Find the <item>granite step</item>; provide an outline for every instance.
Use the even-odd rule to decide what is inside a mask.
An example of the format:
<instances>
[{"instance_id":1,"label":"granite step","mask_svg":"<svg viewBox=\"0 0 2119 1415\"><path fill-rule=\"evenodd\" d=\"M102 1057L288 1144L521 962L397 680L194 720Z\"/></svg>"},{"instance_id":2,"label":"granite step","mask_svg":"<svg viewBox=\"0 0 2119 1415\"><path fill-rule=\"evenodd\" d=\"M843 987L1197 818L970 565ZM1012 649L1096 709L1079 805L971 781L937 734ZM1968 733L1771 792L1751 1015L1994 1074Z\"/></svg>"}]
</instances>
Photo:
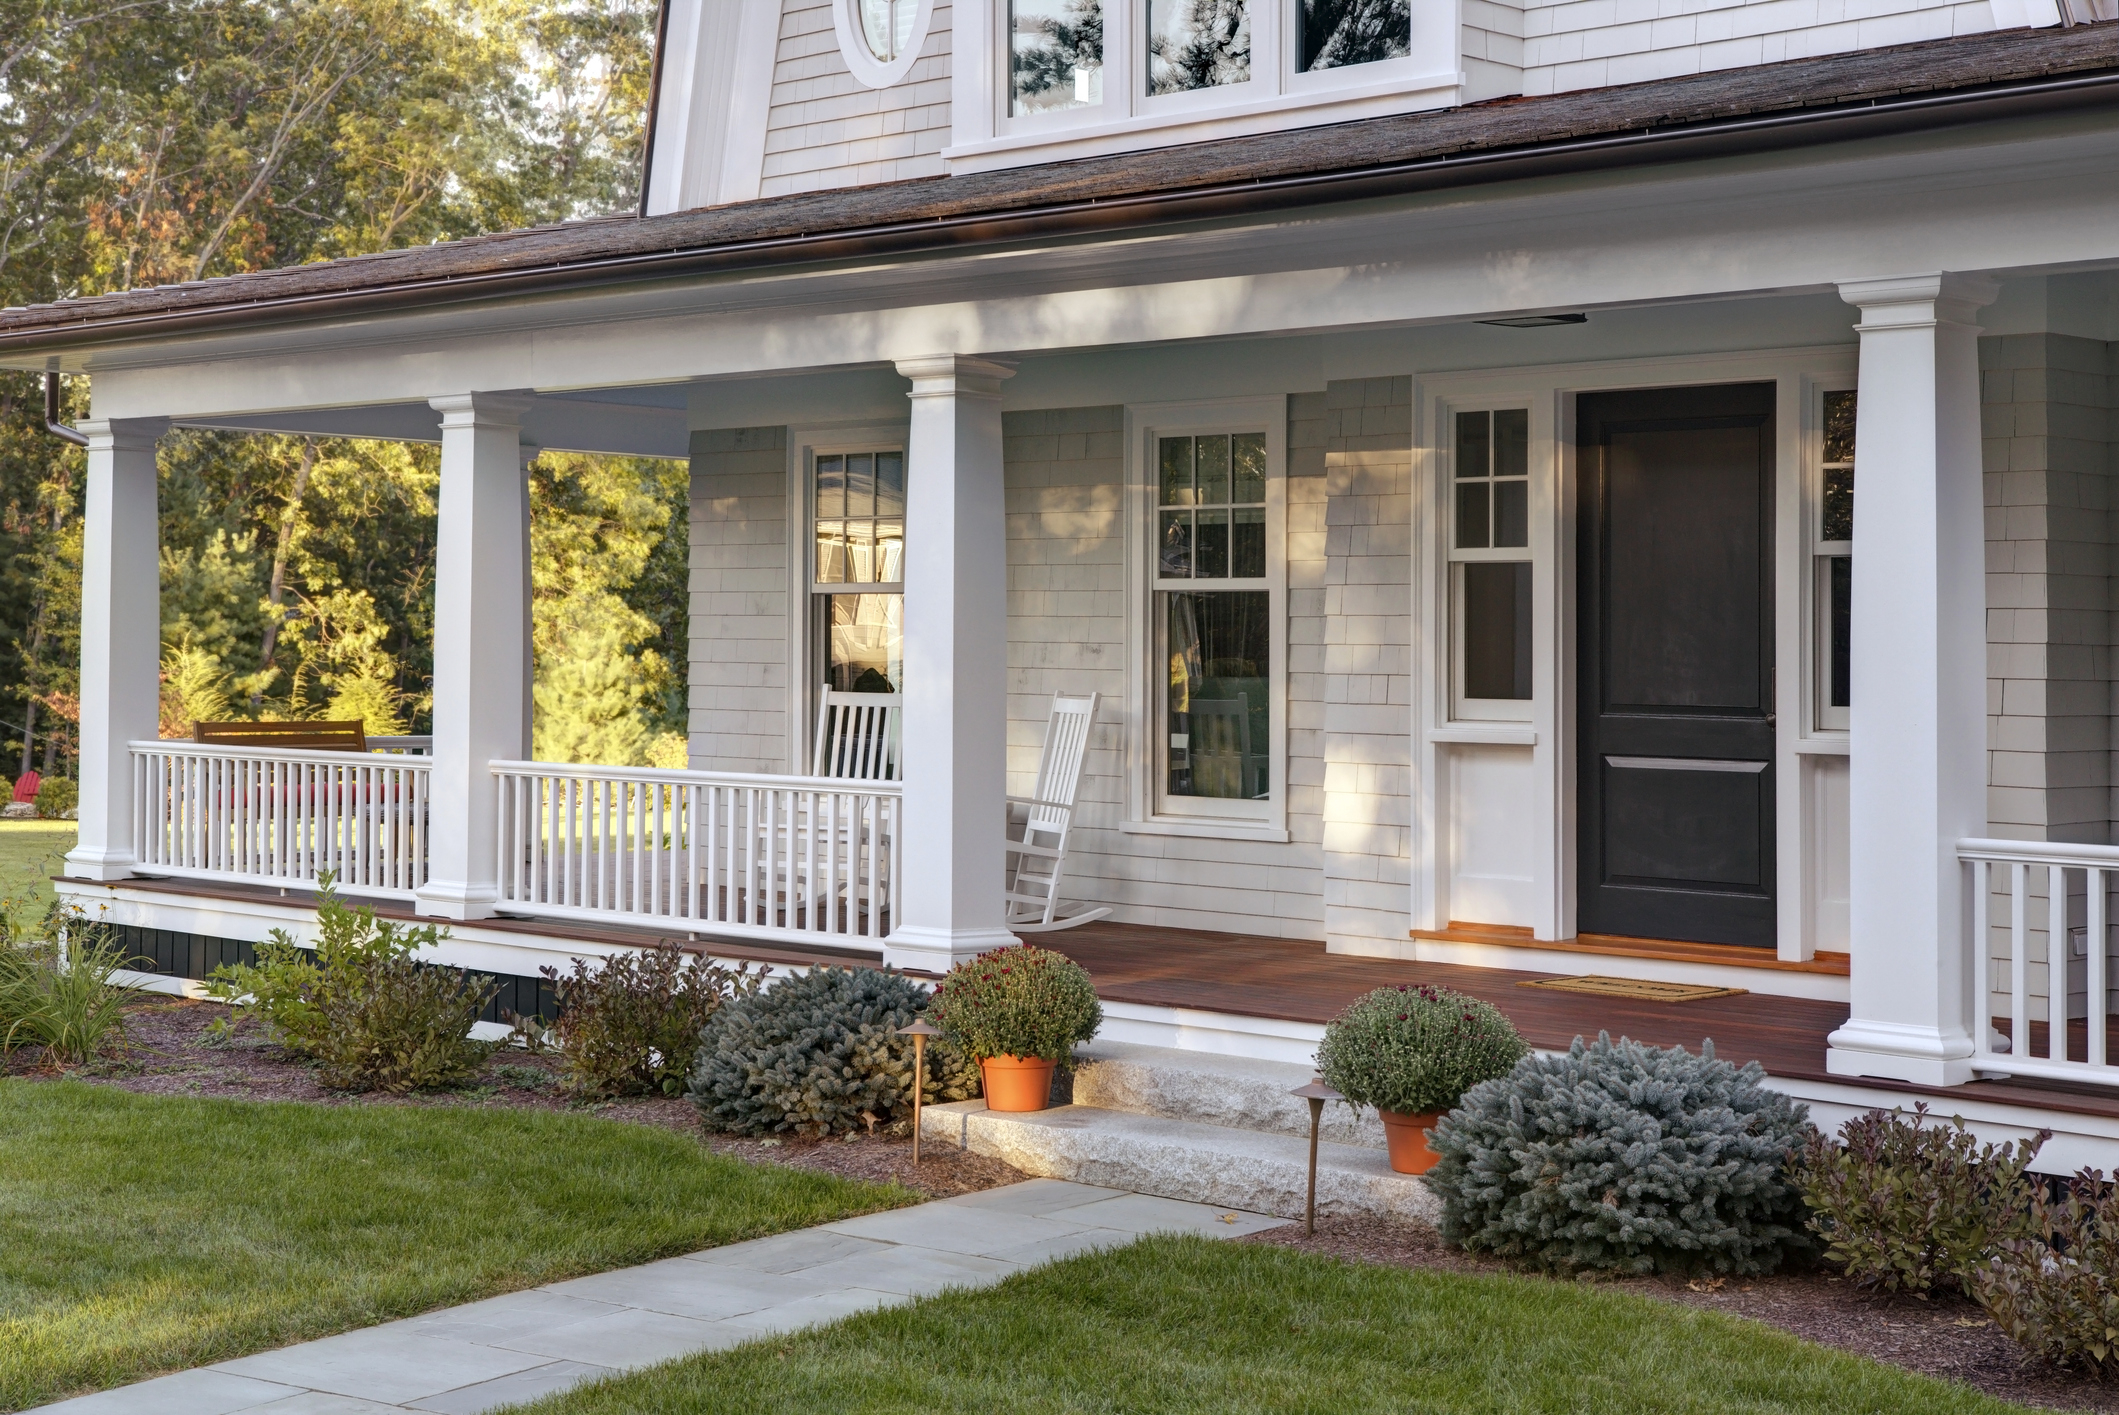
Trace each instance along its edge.
<instances>
[{"instance_id":1,"label":"granite step","mask_svg":"<svg viewBox=\"0 0 2119 1415\"><path fill-rule=\"evenodd\" d=\"M1098 1040L1078 1048L1073 1097L1077 1105L1225 1128L1308 1138L1311 1120L1307 1102L1289 1093L1313 1078L1312 1068L1265 1060ZM1358 1111L1343 1102L1325 1105L1320 1130L1323 1140L1340 1145L1379 1150L1386 1146L1383 1130L1373 1111Z\"/></svg>"},{"instance_id":2,"label":"granite step","mask_svg":"<svg viewBox=\"0 0 2119 1415\"><path fill-rule=\"evenodd\" d=\"M1220 1126L1144 1113L1079 1104L1026 1113L991 1112L981 1100L930 1106L923 1113L922 1134L928 1143L946 1143L1001 1160L1027 1174L1290 1218L1303 1216L1308 1158L1305 1111L1305 1136ZM1327 1141L1319 1146L1318 1209L1320 1216L1368 1215L1433 1224L1440 1205L1419 1179L1391 1172L1382 1149Z\"/></svg>"}]
</instances>

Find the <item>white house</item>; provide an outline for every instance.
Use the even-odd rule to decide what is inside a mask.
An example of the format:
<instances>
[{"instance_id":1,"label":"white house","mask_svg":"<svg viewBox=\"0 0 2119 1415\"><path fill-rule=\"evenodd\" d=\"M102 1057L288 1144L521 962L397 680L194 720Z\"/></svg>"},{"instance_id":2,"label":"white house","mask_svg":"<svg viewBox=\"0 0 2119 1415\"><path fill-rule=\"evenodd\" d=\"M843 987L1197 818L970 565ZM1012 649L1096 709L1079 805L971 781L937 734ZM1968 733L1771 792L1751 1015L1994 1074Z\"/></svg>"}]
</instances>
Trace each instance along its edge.
<instances>
[{"instance_id":1,"label":"white house","mask_svg":"<svg viewBox=\"0 0 2119 1415\"><path fill-rule=\"evenodd\" d=\"M565 956L674 935L738 957L877 959L928 971L1004 942L1002 797L1029 791L1052 695L1101 693L1066 861L1068 898L1111 915L1049 941L1096 954L1116 1036L1268 1057L1306 1056L1320 1005L1265 979L1587 973L1747 989L1714 1024L1827 1116L1924 1092L1998 1135L2052 1124L2054 1168L2119 1157L2119 1046L2108 1038L2119 820L2119 23L2105 0L668 0L643 213L0 314L0 365L91 376L80 841L62 888L182 975L302 914L300 891L334 867L354 892L453 921L452 960L521 981ZM441 442L432 754L376 756L156 742L155 438L172 424ZM691 458L690 772L526 763L525 459L541 447ZM902 691L902 781L809 776L822 687Z\"/></svg>"}]
</instances>

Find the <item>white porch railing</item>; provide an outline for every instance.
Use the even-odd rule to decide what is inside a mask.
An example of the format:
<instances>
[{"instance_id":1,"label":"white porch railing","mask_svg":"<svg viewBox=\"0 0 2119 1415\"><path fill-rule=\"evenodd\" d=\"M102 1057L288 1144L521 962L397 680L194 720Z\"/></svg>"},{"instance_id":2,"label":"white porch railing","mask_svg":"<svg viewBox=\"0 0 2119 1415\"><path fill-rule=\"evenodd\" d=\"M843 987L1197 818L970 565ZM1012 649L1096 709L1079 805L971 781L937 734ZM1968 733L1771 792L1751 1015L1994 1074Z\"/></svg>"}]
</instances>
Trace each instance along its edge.
<instances>
[{"instance_id":1,"label":"white porch railing","mask_svg":"<svg viewBox=\"0 0 2119 1415\"><path fill-rule=\"evenodd\" d=\"M428 797L432 763L428 757L292 748L239 747L176 741L129 742L133 766L135 855L143 872L267 885L313 887L326 871L346 893L408 898L427 878Z\"/></svg>"},{"instance_id":2,"label":"white porch railing","mask_svg":"<svg viewBox=\"0 0 2119 1415\"><path fill-rule=\"evenodd\" d=\"M2119 1085L2119 1070L2108 1052L2111 968L2109 954L2113 891L2119 884L2119 847L1967 838L1958 843L1958 854L1971 874L1975 1017L1975 1068L1984 1072Z\"/></svg>"},{"instance_id":3,"label":"white porch railing","mask_svg":"<svg viewBox=\"0 0 2119 1415\"><path fill-rule=\"evenodd\" d=\"M508 913L639 924L806 943L835 943L879 949L896 913L901 783L502 761L491 764L499 783L499 906Z\"/></svg>"}]
</instances>

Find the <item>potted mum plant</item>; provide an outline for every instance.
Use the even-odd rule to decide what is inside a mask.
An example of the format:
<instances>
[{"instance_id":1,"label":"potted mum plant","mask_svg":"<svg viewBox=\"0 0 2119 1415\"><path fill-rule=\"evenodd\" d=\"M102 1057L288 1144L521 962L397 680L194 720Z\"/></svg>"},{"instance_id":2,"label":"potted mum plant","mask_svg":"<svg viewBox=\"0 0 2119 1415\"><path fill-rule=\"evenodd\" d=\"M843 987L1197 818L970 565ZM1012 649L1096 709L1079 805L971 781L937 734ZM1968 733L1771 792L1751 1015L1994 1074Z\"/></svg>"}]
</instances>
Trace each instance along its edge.
<instances>
[{"instance_id":1,"label":"potted mum plant","mask_svg":"<svg viewBox=\"0 0 2119 1415\"><path fill-rule=\"evenodd\" d=\"M1036 1111L1048 1105L1053 1070L1075 1043L1093 1038L1103 1017L1088 973L1060 953L1025 946L997 949L955 966L935 991L929 1014L951 1041L980 1065L987 1107L997 1111Z\"/></svg>"},{"instance_id":2,"label":"potted mum plant","mask_svg":"<svg viewBox=\"0 0 2119 1415\"><path fill-rule=\"evenodd\" d=\"M1323 1080L1357 1106L1373 1106L1384 1123L1392 1170L1410 1174L1425 1174L1439 1160L1427 1144L1427 1131L1476 1084L1508 1074L1529 1050L1507 1018L1492 1005L1447 988L1423 985L1378 989L1356 1000L1328 1025L1316 1057Z\"/></svg>"}]
</instances>

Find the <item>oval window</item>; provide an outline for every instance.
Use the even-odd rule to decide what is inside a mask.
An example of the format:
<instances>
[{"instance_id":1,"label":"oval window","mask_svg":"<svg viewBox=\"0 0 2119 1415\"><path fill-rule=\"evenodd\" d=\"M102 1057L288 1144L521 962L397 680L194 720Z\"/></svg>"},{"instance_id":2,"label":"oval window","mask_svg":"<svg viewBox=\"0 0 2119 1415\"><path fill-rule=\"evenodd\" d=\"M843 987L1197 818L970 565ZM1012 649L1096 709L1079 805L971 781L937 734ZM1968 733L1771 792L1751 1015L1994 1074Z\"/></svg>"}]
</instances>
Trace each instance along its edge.
<instances>
[{"instance_id":1,"label":"oval window","mask_svg":"<svg viewBox=\"0 0 2119 1415\"><path fill-rule=\"evenodd\" d=\"M919 0L856 0L864 39L871 54L882 63L893 63L910 48Z\"/></svg>"}]
</instances>

